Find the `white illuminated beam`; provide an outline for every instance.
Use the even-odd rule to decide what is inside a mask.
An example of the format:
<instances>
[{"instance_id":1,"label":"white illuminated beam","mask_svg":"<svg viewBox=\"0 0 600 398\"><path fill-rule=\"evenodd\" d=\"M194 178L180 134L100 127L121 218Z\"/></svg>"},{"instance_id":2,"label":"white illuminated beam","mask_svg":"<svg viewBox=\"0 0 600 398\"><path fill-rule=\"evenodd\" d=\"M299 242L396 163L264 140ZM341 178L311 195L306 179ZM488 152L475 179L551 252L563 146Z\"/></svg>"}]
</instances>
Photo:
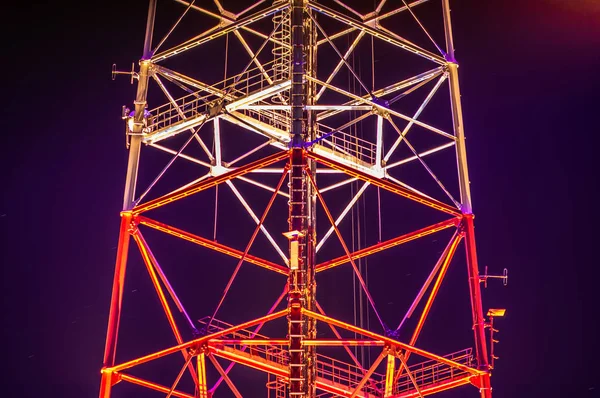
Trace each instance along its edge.
<instances>
[{"instance_id":1,"label":"white illuminated beam","mask_svg":"<svg viewBox=\"0 0 600 398\"><path fill-rule=\"evenodd\" d=\"M357 180L356 176L352 178L342 181L331 185L326 187L319 190L320 193L323 193L328 191L342 186Z\"/></svg>"},{"instance_id":2,"label":"white illuminated beam","mask_svg":"<svg viewBox=\"0 0 600 398\"><path fill-rule=\"evenodd\" d=\"M209 168L211 167L211 164L188 155L182 153L178 155L178 157ZM177 151L171 149L163 146L159 144L153 143L155 144L150 144L150 146L165 152L175 155L177 154Z\"/></svg>"},{"instance_id":3,"label":"white illuminated beam","mask_svg":"<svg viewBox=\"0 0 600 398\"><path fill-rule=\"evenodd\" d=\"M456 142L449 142L449 143L436 147L418 154L418 156L413 156L404 159L387 165L384 169L387 170L413 161L418 160L418 157L422 158L429 155L450 147L454 146Z\"/></svg>"},{"instance_id":4,"label":"white illuminated beam","mask_svg":"<svg viewBox=\"0 0 600 398\"><path fill-rule=\"evenodd\" d=\"M275 192L275 188L273 188L267 185L243 176L238 176L237 179L241 180L256 186L262 188L271 192ZM281 191L277 191L278 194L285 197L289 198L289 194L286 193Z\"/></svg>"},{"instance_id":5,"label":"white illuminated beam","mask_svg":"<svg viewBox=\"0 0 600 398\"><path fill-rule=\"evenodd\" d=\"M338 63L326 80L326 83L330 83L337 74L348 58L352 53L359 42L365 34L365 32L361 31L344 55L342 59ZM315 103L321 97L327 87L323 86L315 96Z\"/></svg>"},{"instance_id":6,"label":"white illuminated beam","mask_svg":"<svg viewBox=\"0 0 600 398\"><path fill-rule=\"evenodd\" d=\"M339 217L335 221L335 226L338 226L343 219L352 207L370 184L369 182L365 182L357 193L342 212ZM329 237L334 231L334 226L331 226L327 232L323 237L316 247L315 252L318 252L323 245Z\"/></svg>"},{"instance_id":7,"label":"white illuminated beam","mask_svg":"<svg viewBox=\"0 0 600 398\"><path fill-rule=\"evenodd\" d=\"M144 136L144 143L154 143L176 135L188 129L196 126L211 118L205 114L200 115L174 124L166 128ZM233 112L239 108L261 100L276 94L289 88L291 83L289 80L272 86L260 91L239 99L228 104L225 107L228 112ZM227 116L219 115L219 116L231 121ZM287 139L289 142L289 136L286 132Z\"/></svg>"},{"instance_id":8,"label":"white illuminated beam","mask_svg":"<svg viewBox=\"0 0 600 398\"><path fill-rule=\"evenodd\" d=\"M383 112L385 112L410 122L411 121L415 124L434 132L445 137L450 139L455 140L454 136L432 126L409 117L401 113L388 108L384 107L368 99L359 96L337 87L326 83L319 80L310 76L306 76L306 79L321 85L326 85L328 89L330 89L362 103L370 105L374 107Z\"/></svg>"},{"instance_id":9,"label":"white illuminated beam","mask_svg":"<svg viewBox=\"0 0 600 398\"><path fill-rule=\"evenodd\" d=\"M382 7L386 0L383 0L379 5L375 11L368 14L363 17L363 22L372 26L376 26L382 20L390 17L399 13L407 10L408 8L406 5L390 11L384 14L380 14ZM355 27L351 27L345 29L330 36L330 40L336 39L352 32L359 29ZM411 8L426 2L430 0L418 0L410 3L407 5ZM322 39L317 42L317 47L327 42L327 39Z\"/></svg>"},{"instance_id":10,"label":"white illuminated beam","mask_svg":"<svg viewBox=\"0 0 600 398\"><path fill-rule=\"evenodd\" d=\"M255 221L257 225L261 222L259 219L250 207L241 194L235 187L232 182L229 180L226 182L235 195L251 217ZM260 229L267 238L284 262L285 264L289 266L289 262L287 257L279 247L271 235L268 231L264 226L264 224L260 224Z\"/></svg>"},{"instance_id":11,"label":"white illuminated beam","mask_svg":"<svg viewBox=\"0 0 600 398\"><path fill-rule=\"evenodd\" d=\"M417 75L412 77L389 85L383 88L374 91L372 94L377 97L382 97L417 84L426 80L434 78L443 73L443 67L439 67ZM317 120L322 120L341 112L342 110L334 109L326 112L322 112L317 115ZM351 105L355 106L361 102L352 100L342 105L345 106ZM369 95L361 97L368 100Z\"/></svg>"},{"instance_id":12,"label":"white illuminated beam","mask_svg":"<svg viewBox=\"0 0 600 398\"><path fill-rule=\"evenodd\" d=\"M370 110L374 108L371 106L363 105L308 105L304 106L304 110ZM290 111L292 106L288 105L260 104L262 105L247 105L239 107L238 109L261 110L277 110Z\"/></svg>"},{"instance_id":13,"label":"white illuminated beam","mask_svg":"<svg viewBox=\"0 0 600 398\"><path fill-rule=\"evenodd\" d=\"M196 11L210 16L218 19L224 24L230 24L236 21L236 19L254 8L262 2L262 0L250 6L233 17L231 17L227 14L221 15L195 5L193 1L192 2L181 0L175 0L176 2L184 5L189 6ZM265 34L247 26L240 26L242 30L249 32L263 39L268 40L274 43L279 45L283 45L289 48L289 44L282 42L271 37Z\"/></svg>"},{"instance_id":14,"label":"white illuminated beam","mask_svg":"<svg viewBox=\"0 0 600 398\"><path fill-rule=\"evenodd\" d=\"M422 195L429 199L433 201L437 201L437 200L426 194L409 185L404 183L388 174L386 174L386 178L393 182L394 182L410 190L415 193Z\"/></svg>"},{"instance_id":15,"label":"white illuminated beam","mask_svg":"<svg viewBox=\"0 0 600 398\"><path fill-rule=\"evenodd\" d=\"M288 8L288 4L281 2L266 9L245 17L237 21L226 24L220 24L217 30L210 30L194 37L180 44L153 56L150 60L155 63L159 62L193 48L237 30L269 16L277 12Z\"/></svg>"},{"instance_id":16,"label":"white illuminated beam","mask_svg":"<svg viewBox=\"0 0 600 398\"><path fill-rule=\"evenodd\" d=\"M164 85L158 75L154 73L153 77L156 82L163 92L168 99L171 104L177 111L179 115L183 120L187 119L184 113L174 99L170 93ZM190 128L190 129L194 135L194 137L211 161L214 159L212 155L208 149L203 141L196 132L196 128Z\"/></svg>"},{"instance_id":17,"label":"white illuminated beam","mask_svg":"<svg viewBox=\"0 0 600 398\"><path fill-rule=\"evenodd\" d=\"M210 172L206 174L182 186L178 188L167 194L168 195L170 195L185 189L192 185L202 181L212 176L212 175Z\"/></svg>"},{"instance_id":18,"label":"white illuminated beam","mask_svg":"<svg viewBox=\"0 0 600 398\"><path fill-rule=\"evenodd\" d=\"M413 116L413 119L416 120L420 115L439 88L446 78L447 76L443 75L429 93L428 95ZM388 151L384 158L384 161L387 162L397 147L413 125L415 123L411 120L406 126L392 146Z\"/></svg>"}]
</instances>

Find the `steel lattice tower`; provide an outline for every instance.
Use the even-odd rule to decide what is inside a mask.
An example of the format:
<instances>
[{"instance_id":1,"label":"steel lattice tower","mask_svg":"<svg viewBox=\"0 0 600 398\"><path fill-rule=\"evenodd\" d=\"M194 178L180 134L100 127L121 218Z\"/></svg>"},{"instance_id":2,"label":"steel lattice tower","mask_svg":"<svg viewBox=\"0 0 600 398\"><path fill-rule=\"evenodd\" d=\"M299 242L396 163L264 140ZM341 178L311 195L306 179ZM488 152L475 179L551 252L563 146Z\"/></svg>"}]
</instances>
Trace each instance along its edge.
<instances>
[{"instance_id":1,"label":"steel lattice tower","mask_svg":"<svg viewBox=\"0 0 600 398\"><path fill-rule=\"evenodd\" d=\"M143 55L137 71L121 72L113 68L113 75L129 73L138 85L133 109L123 108L129 157L100 391L100 398L119 397L117 384L128 383L176 397L205 398L214 394L241 396L242 385L229 373L235 363L267 373L261 382L268 397L420 397L472 383L483 397L491 397L490 375L493 365L493 337L486 343L486 329L493 331L493 310L484 318L480 287L489 275L479 275L458 77L458 65L454 57L449 0L418 0L393 6L381 0L366 14L338 1L291 0L259 1L234 14L219 3L176 1L181 16L153 48L156 0L150 0ZM144 236L152 232L177 238L235 261L236 266L212 315L194 321ZM131 241L135 242L176 341L151 354L119 362L116 356L122 305L127 305L124 286ZM404 318L382 317L375 304L381 289L366 279L366 268L361 261L441 232L449 234L449 240L415 291ZM465 248L470 302L474 347L443 356L420 348L417 341L461 240ZM253 233L243 246L216 240L218 195L215 199L214 236L192 232L156 219L189 212L190 206L169 212L202 193L220 189L231 193L247 213ZM216 317L243 264L282 276L280 285L254 287L284 291L265 316L230 325ZM329 273L349 269L369 318L380 322L377 328L329 317L316 299L320 272ZM349 238L346 218L362 205L363 223L368 225L366 189L376 192L379 212L379 237ZM225 55L224 79L203 76L208 67L187 68L185 73L165 65L207 47L203 64L216 63L215 42ZM381 238L381 195L396 209L412 206L403 216L420 224L419 228L397 233L403 223L394 223L389 228L392 238ZM135 371L153 362L180 355L181 365L169 386L140 376ZM167 153L170 159L140 193L135 189L145 166L141 151ZM213 20L213 25L192 33L192 38L167 47L182 23L194 13ZM197 166L202 172L193 181L159 185L175 176L170 172L175 162ZM427 107L447 84L447 127L435 126L437 112L427 113ZM418 16L425 3L439 11L439 32L431 32ZM444 184L430 165L439 154L451 155L445 167L457 180ZM425 44L405 38L402 24L384 25L401 15L414 23ZM409 165L418 166L435 189L418 186L408 173L395 172ZM374 45L386 47L382 62L396 65L376 73ZM261 255L254 242L260 237L275 259ZM343 292L341 277L338 289L318 290L324 298ZM186 392L180 385L188 372L193 388ZM437 45L432 33L445 35L445 46ZM336 251L323 245L337 240L338 255L326 257ZM239 184L263 192L244 195ZM352 186L351 195L328 196ZM213 225L208 215L195 222ZM398 328L389 328L386 323L400 320ZM215 390L224 381L230 389ZM399 282L395 289L410 292ZM425 209L434 215L420 217ZM337 349L341 354L322 355ZM268 201L257 199L267 192ZM239 51L228 49L235 42ZM403 55L416 61L401 61ZM372 82L363 81L370 72ZM420 317L410 318L419 309ZM209 215L204 207L196 210ZM397 69L399 78L389 72Z\"/></svg>"}]
</instances>

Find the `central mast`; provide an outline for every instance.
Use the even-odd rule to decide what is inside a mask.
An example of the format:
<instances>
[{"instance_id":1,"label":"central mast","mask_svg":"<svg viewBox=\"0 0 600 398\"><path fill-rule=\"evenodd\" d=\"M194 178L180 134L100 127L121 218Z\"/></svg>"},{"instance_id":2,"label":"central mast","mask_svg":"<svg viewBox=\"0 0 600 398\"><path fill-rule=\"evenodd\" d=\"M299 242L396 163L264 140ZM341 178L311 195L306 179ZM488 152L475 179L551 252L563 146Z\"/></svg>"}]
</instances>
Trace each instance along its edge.
<instances>
[{"instance_id":1,"label":"central mast","mask_svg":"<svg viewBox=\"0 0 600 398\"><path fill-rule=\"evenodd\" d=\"M304 147L316 137L314 122L311 113L306 106L311 104L315 89L314 84L306 82L305 75L313 76L316 69L315 45L316 33L310 16L304 6L304 0L291 0L290 20L291 28L291 86L290 90L291 122L290 130L291 140L289 186L290 191L289 212L290 263L291 271L288 282L288 305L289 309L288 326L289 348L289 397L315 397L316 355L314 346L304 346L303 339L316 339L316 320L304 318L301 312L302 307L314 312L316 291L315 274L315 212L316 198L310 179L315 173L315 163L306 159Z\"/></svg>"}]
</instances>

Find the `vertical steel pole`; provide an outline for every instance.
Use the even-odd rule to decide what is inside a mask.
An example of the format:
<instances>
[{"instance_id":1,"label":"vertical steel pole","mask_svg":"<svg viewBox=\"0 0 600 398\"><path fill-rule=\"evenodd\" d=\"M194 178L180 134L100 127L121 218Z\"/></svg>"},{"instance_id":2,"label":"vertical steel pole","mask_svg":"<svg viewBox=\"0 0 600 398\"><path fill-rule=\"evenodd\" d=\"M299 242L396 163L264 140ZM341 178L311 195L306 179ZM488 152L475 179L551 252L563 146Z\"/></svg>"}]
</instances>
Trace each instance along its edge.
<instances>
[{"instance_id":1,"label":"vertical steel pole","mask_svg":"<svg viewBox=\"0 0 600 398\"><path fill-rule=\"evenodd\" d=\"M377 171L381 170L382 164L383 137L383 117L377 114L376 135L376 147L375 162L375 166Z\"/></svg>"},{"instance_id":2,"label":"vertical steel pole","mask_svg":"<svg viewBox=\"0 0 600 398\"><path fill-rule=\"evenodd\" d=\"M114 365L118 330L119 326L124 283L126 266L130 237L130 228L132 217L131 212L123 212L121 216L121 222L117 252L113 285L109 315L103 364L104 367L109 367Z\"/></svg>"},{"instance_id":3,"label":"vertical steel pole","mask_svg":"<svg viewBox=\"0 0 600 398\"><path fill-rule=\"evenodd\" d=\"M104 357L103 362L103 367L109 367L115 365L115 359L122 302L130 235L130 228L132 220L132 215L130 211L133 206L138 169L144 113L146 102L151 52L152 38L156 8L156 0L150 0L148 10L143 56L140 62L140 68L135 105L134 124L129 149L129 155L121 220L111 299ZM100 398L109 398L112 382L110 373L103 372L100 391Z\"/></svg>"},{"instance_id":4,"label":"vertical steel pole","mask_svg":"<svg viewBox=\"0 0 600 398\"><path fill-rule=\"evenodd\" d=\"M305 176L307 216L306 249L306 275L307 285L305 297L307 309L316 313L316 280L315 276L316 256L316 209L317 197L315 189ZM312 10L306 9L306 13L313 14L305 16L304 23L305 28L304 35L306 44L305 49L306 68L305 73L312 77L316 77L317 65L317 30L312 18L317 18ZM305 350L307 369L306 368L307 395L311 398L317 396L316 383L317 367L316 346L307 346ZM316 118L312 110L306 110L306 133L308 142L317 139L316 133L318 128ZM317 86L314 81L306 81L306 105L316 105ZM306 324L307 328L305 336L309 339L317 339L317 319L308 318ZM311 159L307 159L307 165L315 179L317 174L317 163Z\"/></svg>"},{"instance_id":5,"label":"vertical steel pole","mask_svg":"<svg viewBox=\"0 0 600 398\"><path fill-rule=\"evenodd\" d=\"M485 333L485 327L482 306L479 274L474 231L472 206L470 190L462 112L458 74L458 65L455 59L450 12L449 0L442 0L443 13L447 55L446 54L450 92L450 99L452 111L454 132L456 137L456 145L457 163L463 218L463 227L465 238L466 257L467 261L475 343L478 365L481 370L489 371L489 361ZM492 396L489 373L481 377L480 388L481 396L488 398Z\"/></svg>"},{"instance_id":6,"label":"vertical steel pole","mask_svg":"<svg viewBox=\"0 0 600 398\"><path fill-rule=\"evenodd\" d=\"M395 371L395 355L387 355L387 362L385 382L384 397L391 397L393 394L394 375Z\"/></svg>"},{"instance_id":7,"label":"vertical steel pole","mask_svg":"<svg viewBox=\"0 0 600 398\"><path fill-rule=\"evenodd\" d=\"M290 132L291 137L289 186L290 190L289 213L289 231L299 232L290 242L290 268L288 302L289 314L288 321L289 353L289 396L293 398L300 397L314 397L315 393L316 366L315 347L304 347L303 339L316 337L316 322L311 319L305 319L302 315L302 308L315 310L315 232L314 225L316 200L307 180L306 168L314 168L315 164L309 163L305 154L304 143L314 137L315 132L310 113L304 109L314 95L315 87L304 83L304 73L312 74L313 66L316 61L313 44L316 39L304 6L304 0L291 0L291 42L292 46L291 67L291 86L290 91L292 123Z\"/></svg>"},{"instance_id":8,"label":"vertical steel pole","mask_svg":"<svg viewBox=\"0 0 600 398\"><path fill-rule=\"evenodd\" d=\"M485 320L483 314L480 284L480 278L478 270L478 264L474 231L473 214L465 214L463 220L463 225L465 237L465 243L468 271L470 294L472 311L473 327L478 365L481 370L490 371L485 332ZM491 392L489 373L482 378L480 389L483 397L490 398Z\"/></svg>"},{"instance_id":9,"label":"vertical steel pole","mask_svg":"<svg viewBox=\"0 0 600 398\"><path fill-rule=\"evenodd\" d=\"M197 356L197 365L198 387L198 394L199 398L208 398L209 396L207 385L206 371L205 354L204 352L200 352Z\"/></svg>"}]
</instances>

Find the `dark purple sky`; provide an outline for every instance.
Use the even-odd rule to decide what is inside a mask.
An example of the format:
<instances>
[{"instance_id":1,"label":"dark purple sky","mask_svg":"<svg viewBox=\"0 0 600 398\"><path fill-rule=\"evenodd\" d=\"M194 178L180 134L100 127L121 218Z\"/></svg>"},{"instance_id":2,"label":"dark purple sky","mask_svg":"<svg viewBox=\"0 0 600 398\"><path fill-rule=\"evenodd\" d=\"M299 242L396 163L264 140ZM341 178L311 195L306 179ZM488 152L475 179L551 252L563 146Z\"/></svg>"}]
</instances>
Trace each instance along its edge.
<instances>
[{"instance_id":1,"label":"dark purple sky","mask_svg":"<svg viewBox=\"0 0 600 398\"><path fill-rule=\"evenodd\" d=\"M579 1L530 0L522 2L454 0L453 13L455 42L460 69L470 171L475 206L480 262L510 268L509 288L494 287L484 291L486 303L508 308L507 317L497 323L501 331L497 368L492 379L497 397L591 397L599 394L596 270L598 263L596 238L598 174L594 163L600 83L600 3L591 0ZM133 100L133 89L125 82L110 82L110 64L126 65L139 57L142 45L146 2L111 2L54 5L21 4L3 17L3 69L3 142L0 217L3 296L4 394L32 397L91 397L97 394L103 349L126 160L120 106Z\"/></svg>"}]
</instances>

